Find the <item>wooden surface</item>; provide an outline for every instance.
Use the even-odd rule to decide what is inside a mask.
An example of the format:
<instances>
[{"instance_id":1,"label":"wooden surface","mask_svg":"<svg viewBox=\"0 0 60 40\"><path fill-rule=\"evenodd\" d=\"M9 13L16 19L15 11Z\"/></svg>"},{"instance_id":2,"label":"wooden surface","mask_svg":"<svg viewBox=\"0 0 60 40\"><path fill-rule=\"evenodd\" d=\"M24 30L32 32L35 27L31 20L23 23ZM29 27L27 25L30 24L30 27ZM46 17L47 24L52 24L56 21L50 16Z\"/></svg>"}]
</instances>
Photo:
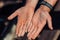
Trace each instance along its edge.
<instances>
[{"instance_id":1,"label":"wooden surface","mask_svg":"<svg viewBox=\"0 0 60 40\"><path fill-rule=\"evenodd\" d=\"M60 35L60 30L54 30L52 31L48 30L44 30L40 36L39 36L37 40L57 40L59 35Z\"/></svg>"},{"instance_id":2,"label":"wooden surface","mask_svg":"<svg viewBox=\"0 0 60 40\"><path fill-rule=\"evenodd\" d=\"M60 39L57 38L60 36L60 30L52 30L54 31L48 30L43 30L43 32L34 40L60 40ZM27 40L25 35L23 38L18 38L15 40L21 40L19 39L23 40Z\"/></svg>"}]
</instances>

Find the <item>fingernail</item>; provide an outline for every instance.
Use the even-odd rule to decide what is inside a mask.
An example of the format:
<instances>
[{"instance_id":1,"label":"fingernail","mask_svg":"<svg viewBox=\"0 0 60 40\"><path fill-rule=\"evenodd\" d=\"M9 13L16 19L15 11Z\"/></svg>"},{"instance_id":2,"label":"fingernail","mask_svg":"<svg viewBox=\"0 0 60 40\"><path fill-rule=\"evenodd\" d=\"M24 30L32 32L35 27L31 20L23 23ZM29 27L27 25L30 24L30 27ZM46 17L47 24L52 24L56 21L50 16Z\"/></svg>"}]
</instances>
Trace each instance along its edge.
<instances>
[{"instance_id":1,"label":"fingernail","mask_svg":"<svg viewBox=\"0 0 60 40\"><path fill-rule=\"evenodd\" d=\"M8 16L8 20L11 20L10 16L9 18Z\"/></svg>"},{"instance_id":2,"label":"fingernail","mask_svg":"<svg viewBox=\"0 0 60 40\"><path fill-rule=\"evenodd\" d=\"M50 29L53 30L53 28Z\"/></svg>"},{"instance_id":3,"label":"fingernail","mask_svg":"<svg viewBox=\"0 0 60 40\"><path fill-rule=\"evenodd\" d=\"M18 37L20 37L20 34L18 34Z\"/></svg>"}]
</instances>

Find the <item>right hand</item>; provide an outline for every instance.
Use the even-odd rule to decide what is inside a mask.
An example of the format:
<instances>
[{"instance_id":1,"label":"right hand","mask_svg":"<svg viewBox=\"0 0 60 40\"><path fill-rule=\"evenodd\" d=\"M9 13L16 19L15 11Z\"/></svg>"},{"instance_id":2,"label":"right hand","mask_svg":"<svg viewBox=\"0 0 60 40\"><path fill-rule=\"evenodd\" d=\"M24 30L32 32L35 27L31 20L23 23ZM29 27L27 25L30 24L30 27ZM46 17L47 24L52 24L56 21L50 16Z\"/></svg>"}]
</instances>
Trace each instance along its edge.
<instances>
[{"instance_id":1,"label":"right hand","mask_svg":"<svg viewBox=\"0 0 60 40\"><path fill-rule=\"evenodd\" d=\"M23 36L24 36L25 32L26 32L27 28L28 27L30 23L34 12L34 8L33 8L30 6L25 6L21 8L20 8L17 10L7 18L9 19L7 20L11 20L17 16L18 16L18 18L16 30L16 34L18 37Z\"/></svg>"},{"instance_id":2,"label":"right hand","mask_svg":"<svg viewBox=\"0 0 60 40\"><path fill-rule=\"evenodd\" d=\"M28 29L28 34L27 35L28 39L32 40L30 39L35 39L43 29L45 26L47 22L48 24L49 29L53 30L52 23L52 19L49 13L50 12L46 10L43 8L47 8L43 6L42 8L40 7L35 13L33 17L30 25Z\"/></svg>"}]
</instances>

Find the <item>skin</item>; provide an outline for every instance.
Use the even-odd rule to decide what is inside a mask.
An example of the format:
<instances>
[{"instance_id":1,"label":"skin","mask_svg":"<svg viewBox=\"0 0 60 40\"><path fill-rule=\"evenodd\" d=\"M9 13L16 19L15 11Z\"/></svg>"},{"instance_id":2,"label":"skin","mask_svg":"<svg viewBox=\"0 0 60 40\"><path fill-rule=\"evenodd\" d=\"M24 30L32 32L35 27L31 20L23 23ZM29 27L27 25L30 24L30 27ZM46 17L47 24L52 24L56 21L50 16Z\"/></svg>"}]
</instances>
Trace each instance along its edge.
<instances>
[{"instance_id":1,"label":"skin","mask_svg":"<svg viewBox=\"0 0 60 40\"><path fill-rule=\"evenodd\" d=\"M25 6L18 9L12 14L8 17L8 20L11 20L17 16L18 16L18 19L16 29L16 35L19 37L24 36L25 32L27 32L27 29L30 23L33 16L35 7L38 1L32 0L27 0L27 2Z\"/></svg>"},{"instance_id":2,"label":"skin","mask_svg":"<svg viewBox=\"0 0 60 40\"><path fill-rule=\"evenodd\" d=\"M16 35L19 36L19 37L24 35L25 33L26 27L28 23L26 22L30 22L32 18L34 11L31 7L31 10L29 7L25 6L21 8L20 8L17 10L7 18L10 20L11 20L17 16L18 16L18 18L16 30ZM29 10L29 11L28 12L28 10ZM30 15L31 15L31 16L30 17Z\"/></svg>"},{"instance_id":3,"label":"skin","mask_svg":"<svg viewBox=\"0 0 60 40\"><path fill-rule=\"evenodd\" d=\"M28 27L28 32L29 32L27 36L29 40L30 39L35 39L43 29L46 23L48 23L48 27L52 30L53 30L52 23L52 19L49 13L50 11L50 10L47 6L41 5L40 7L35 13L33 17L29 28ZM53 7L57 1L58 0L44 0L46 1L52 5ZM54 2L53 3L53 1L54 1Z\"/></svg>"},{"instance_id":4,"label":"skin","mask_svg":"<svg viewBox=\"0 0 60 40\"><path fill-rule=\"evenodd\" d=\"M52 20L50 14L49 16L49 12L46 11L41 9L38 9L34 15L31 23L32 23L32 26L29 27L32 27L28 29L28 33L29 32L27 36L28 36L29 39L35 39L37 37L44 27L47 21L48 25L48 27L52 30L53 29L52 24ZM37 21L36 22L36 20L37 20Z\"/></svg>"},{"instance_id":5,"label":"skin","mask_svg":"<svg viewBox=\"0 0 60 40\"><path fill-rule=\"evenodd\" d=\"M24 36L25 32L27 32L28 30L28 32L27 36L29 40L34 39L37 37L44 27L47 21L48 25L48 27L52 30L53 29L52 25L52 21L51 23L52 19L51 16L49 14L50 10L47 6L41 5L41 6L35 13L34 15L34 10L36 5L38 1L39 0L27 0L27 2L25 6L21 8L20 8L13 13L13 14L8 17L8 20L11 20L17 16L18 16L18 18L16 30L16 35L19 37ZM46 1L50 3L51 3L52 6L54 6L54 4L55 4L57 0L44 0ZM53 1L55 2L52 2Z\"/></svg>"}]
</instances>

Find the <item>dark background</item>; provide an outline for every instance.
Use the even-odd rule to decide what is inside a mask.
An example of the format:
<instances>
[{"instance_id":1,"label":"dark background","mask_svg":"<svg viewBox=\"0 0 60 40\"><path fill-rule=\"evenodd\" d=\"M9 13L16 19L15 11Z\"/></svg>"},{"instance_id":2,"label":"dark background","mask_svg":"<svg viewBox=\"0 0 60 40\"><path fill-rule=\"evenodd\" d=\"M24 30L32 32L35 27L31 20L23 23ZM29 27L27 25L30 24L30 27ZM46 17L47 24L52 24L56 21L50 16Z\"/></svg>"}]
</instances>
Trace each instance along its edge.
<instances>
[{"instance_id":1,"label":"dark background","mask_svg":"<svg viewBox=\"0 0 60 40\"><path fill-rule=\"evenodd\" d=\"M25 5L26 1L24 0L22 1L22 3L12 4L11 5L6 5L4 7L0 8L0 34L2 34L2 33L6 27L5 27L4 22L8 21L10 24L9 25L10 27L7 28L7 30L4 33L7 34L11 28L13 24L16 24L16 19L17 19L17 17L12 20L11 21L7 20L7 17L12 14L13 12L19 8ZM52 16L53 28L54 28L54 30L57 30L60 29L60 11L54 11L54 8L51 10L50 15ZM41 1L39 1L36 8L36 10L39 8L40 5L39 4ZM16 0L1 0L3 1L6 2L6 1L16 1ZM43 29L50 30L48 29L48 25L46 24L46 27ZM13 23L13 22L15 22ZM8 32L6 33L6 32ZM8 30L8 31L7 31Z\"/></svg>"}]
</instances>

